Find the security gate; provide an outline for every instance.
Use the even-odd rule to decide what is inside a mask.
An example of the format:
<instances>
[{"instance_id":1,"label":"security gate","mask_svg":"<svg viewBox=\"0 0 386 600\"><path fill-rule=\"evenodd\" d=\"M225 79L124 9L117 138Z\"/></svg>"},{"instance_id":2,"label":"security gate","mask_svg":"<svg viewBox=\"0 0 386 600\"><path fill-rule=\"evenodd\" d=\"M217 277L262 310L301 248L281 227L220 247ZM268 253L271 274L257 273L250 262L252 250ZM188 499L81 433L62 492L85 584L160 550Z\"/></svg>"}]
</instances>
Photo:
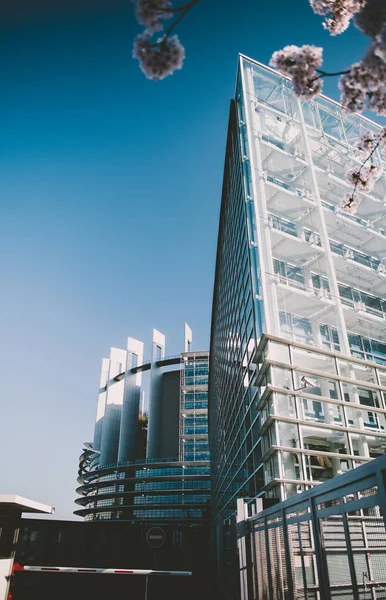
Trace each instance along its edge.
<instances>
[{"instance_id":1,"label":"security gate","mask_svg":"<svg viewBox=\"0 0 386 600\"><path fill-rule=\"evenodd\" d=\"M386 455L259 513L259 501L239 501L237 531L240 567L241 596L244 600L386 600L386 531L385 526L386 504L385 484L386 478Z\"/></svg>"},{"instance_id":2,"label":"security gate","mask_svg":"<svg viewBox=\"0 0 386 600\"><path fill-rule=\"evenodd\" d=\"M160 584L149 586L149 579L162 580L179 577L188 577L192 576L192 571L160 571L148 569L113 569L49 566L22 566L16 563L13 569L10 589L8 600L25 600L35 597L43 598L58 597L84 598L85 593L96 600L104 598L126 598L130 596L133 600L152 600L152 598L159 598L166 591L169 598L180 598L182 590L180 586ZM141 576L142 581L135 577L136 582L128 583L134 579L130 576ZM117 575L122 577L112 579L111 575ZM150 594L150 587L157 593ZM111 577L100 577L107 574Z\"/></svg>"}]
</instances>

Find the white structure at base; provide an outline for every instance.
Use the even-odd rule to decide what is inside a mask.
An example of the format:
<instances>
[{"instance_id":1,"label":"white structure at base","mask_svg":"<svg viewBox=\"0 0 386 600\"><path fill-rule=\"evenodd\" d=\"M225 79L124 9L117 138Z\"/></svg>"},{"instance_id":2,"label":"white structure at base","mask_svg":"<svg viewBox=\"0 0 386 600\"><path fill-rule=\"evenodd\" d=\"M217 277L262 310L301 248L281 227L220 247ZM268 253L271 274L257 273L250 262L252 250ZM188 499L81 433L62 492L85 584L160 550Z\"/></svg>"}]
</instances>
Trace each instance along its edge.
<instances>
[{"instance_id":1,"label":"white structure at base","mask_svg":"<svg viewBox=\"0 0 386 600\"><path fill-rule=\"evenodd\" d=\"M1 550L0 559L0 600L7 600L10 586L10 579L13 567L15 552L15 547L18 537L21 517L22 513L54 514L55 510L53 507L16 495L0 494L0 546Z\"/></svg>"}]
</instances>

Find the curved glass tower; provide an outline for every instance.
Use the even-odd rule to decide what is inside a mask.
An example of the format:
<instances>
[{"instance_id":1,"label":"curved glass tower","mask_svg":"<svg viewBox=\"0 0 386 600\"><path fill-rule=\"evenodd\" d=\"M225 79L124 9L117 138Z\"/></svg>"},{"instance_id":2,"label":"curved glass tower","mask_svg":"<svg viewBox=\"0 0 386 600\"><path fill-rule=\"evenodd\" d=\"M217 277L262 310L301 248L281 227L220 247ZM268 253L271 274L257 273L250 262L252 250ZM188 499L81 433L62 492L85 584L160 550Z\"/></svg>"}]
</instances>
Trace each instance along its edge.
<instances>
[{"instance_id":1,"label":"curved glass tower","mask_svg":"<svg viewBox=\"0 0 386 600\"><path fill-rule=\"evenodd\" d=\"M103 359L96 422L93 442L85 445L79 464L78 510L74 513L90 521L101 520L148 521L156 522L179 521L209 521L210 479L208 429L208 380L209 356L207 351L200 352L191 350L192 332L185 324L185 351L177 356L165 357L165 336L153 329L152 361L143 362L143 343L128 337L127 350L112 348L109 359ZM148 420L143 413L141 398L142 373L150 371L149 406Z\"/></svg>"}]
</instances>

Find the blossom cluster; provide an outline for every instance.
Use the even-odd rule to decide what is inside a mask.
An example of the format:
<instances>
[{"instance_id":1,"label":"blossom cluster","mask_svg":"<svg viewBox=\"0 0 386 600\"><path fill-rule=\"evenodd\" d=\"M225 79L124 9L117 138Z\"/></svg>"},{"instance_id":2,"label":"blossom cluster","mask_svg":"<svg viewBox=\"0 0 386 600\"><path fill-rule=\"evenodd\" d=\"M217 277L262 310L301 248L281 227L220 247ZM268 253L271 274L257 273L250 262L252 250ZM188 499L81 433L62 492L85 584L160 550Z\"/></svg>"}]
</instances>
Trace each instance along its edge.
<instances>
[{"instance_id":1,"label":"blossom cluster","mask_svg":"<svg viewBox=\"0 0 386 600\"><path fill-rule=\"evenodd\" d=\"M290 45L274 53L269 64L283 74L291 77L292 81L293 90L296 96L311 99L319 95L321 91L323 82L317 73L317 69L321 66L323 49L312 45L305 45L301 47Z\"/></svg>"},{"instance_id":2,"label":"blossom cluster","mask_svg":"<svg viewBox=\"0 0 386 600\"><path fill-rule=\"evenodd\" d=\"M163 29L163 26L160 20L171 18L172 14L170 10L171 4L168 0L135 0L135 14L137 21L147 29L151 31L159 31Z\"/></svg>"},{"instance_id":3,"label":"blossom cluster","mask_svg":"<svg viewBox=\"0 0 386 600\"><path fill-rule=\"evenodd\" d=\"M354 186L354 190L344 196L340 204L341 210L349 214L353 215L356 213L360 203L360 199L356 193L357 190L361 190L367 192L371 192L374 188L376 181L380 176L382 172L382 167L372 163L368 166L364 162L361 166L352 168L346 175L346 180ZM378 144L376 144L375 149Z\"/></svg>"},{"instance_id":4,"label":"blossom cluster","mask_svg":"<svg viewBox=\"0 0 386 600\"><path fill-rule=\"evenodd\" d=\"M383 127L379 132L367 131L363 131L355 146L356 151L362 156L367 156L361 166L357 166L349 170L346 175L346 180L354 186L353 191L345 195L340 204L340 209L349 214L356 214L360 201L356 193L358 189L367 192L373 191L376 182L382 172L382 167L374 162L373 156L376 149L379 148L385 159L386 157L386 127ZM369 165L365 164L370 161Z\"/></svg>"},{"instance_id":5,"label":"blossom cluster","mask_svg":"<svg viewBox=\"0 0 386 600\"><path fill-rule=\"evenodd\" d=\"M382 172L382 167L378 166L374 164L369 165L363 165L359 167L355 167L349 170L346 175L346 179L350 184L354 185L354 191L357 189L367 192L373 191L375 184L376 180L379 178Z\"/></svg>"},{"instance_id":6,"label":"blossom cluster","mask_svg":"<svg viewBox=\"0 0 386 600\"><path fill-rule=\"evenodd\" d=\"M333 35L337 35L344 32L349 26L351 18L357 13L359 12L364 4L364 0L310 0L310 4L315 13L326 17L324 24L324 27Z\"/></svg>"},{"instance_id":7,"label":"blossom cluster","mask_svg":"<svg viewBox=\"0 0 386 600\"><path fill-rule=\"evenodd\" d=\"M367 0L360 12L355 16L354 21L355 26L364 34L373 38L379 34L386 20L386 4L384 0Z\"/></svg>"},{"instance_id":8,"label":"blossom cluster","mask_svg":"<svg viewBox=\"0 0 386 600\"><path fill-rule=\"evenodd\" d=\"M333 36L346 30L353 17L355 24L362 32L371 37L371 43L363 58L349 67L342 75L339 82L339 86L341 93L341 103L347 112L361 112L366 108L373 110L381 115L386 115L386 0L309 0L314 12L326 17L324 25ZM320 94L322 87L322 78L332 74L320 71L322 60L322 49L314 46L304 46L300 48L293 46L287 46L282 50L275 52L272 57L270 64L281 72L291 77L295 94L306 99L310 99Z\"/></svg>"},{"instance_id":9,"label":"blossom cluster","mask_svg":"<svg viewBox=\"0 0 386 600\"><path fill-rule=\"evenodd\" d=\"M341 201L340 206L339 208L344 212L351 215L357 214L356 213L359 205L359 201L357 195L356 197L354 193L351 192L346 194L345 195Z\"/></svg>"},{"instance_id":10,"label":"blossom cluster","mask_svg":"<svg viewBox=\"0 0 386 600\"><path fill-rule=\"evenodd\" d=\"M352 65L348 71L340 78L339 85L341 92L341 102L345 109L350 112L361 112L367 107L381 115L386 115L386 48L374 40L362 60ZM384 56L385 60L381 57Z\"/></svg>"},{"instance_id":11,"label":"blossom cluster","mask_svg":"<svg viewBox=\"0 0 386 600\"><path fill-rule=\"evenodd\" d=\"M355 145L355 147L360 154L367 154L374 151L378 144L378 139L377 135L370 131L367 130L362 132L359 139Z\"/></svg>"},{"instance_id":12,"label":"blossom cluster","mask_svg":"<svg viewBox=\"0 0 386 600\"><path fill-rule=\"evenodd\" d=\"M385 159L386 159L386 127L383 127L379 133L377 135L377 139L381 150L383 154Z\"/></svg>"},{"instance_id":13,"label":"blossom cluster","mask_svg":"<svg viewBox=\"0 0 386 600\"><path fill-rule=\"evenodd\" d=\"M147 78L156 81L163 79L182 67L185 56L185 49L181 44L177 35L170 35L176 23L173 23L165 33L155 41L153 37L156 32L161 32L164 28L163 21L172 18L175 14L179 13L183 16L191 6L195 3L194 0L187 5L177 8L172 7L170 0L133 0L135 7L135 13L137 21L146 28L141 34L137 36L134 42L133 57L138 59L141 69Z\"/></svg>"},{"instance_id":14,"label":"blossom cluster","mask_svg":"<svg viewBox=\"0 0 386 600\"><path fill-rule=\"evenodd\" d=\"M356 142L355 147L361 154L366 154L373 153L378 146L386 158L386 127L383 127L379 132L375 132L366 130L362 132L358 141Z\"/></svg>"},{"instance_id":15,"label":"blossom cluster","mask_svg":"<svg viewBox=\"0 0 386 600\"><path fill-rule=\"evenodd\" d=\"M341 92L341 101L345 109L350 112L362 112L366 107L382 115L386 115L386 0L367 0L354 18L355 25L365 34L372 38L370 45L363 59L353 64L341 78L339 84Z\"/></svg>"},{"instance_id":16,"label":"blossom cluster","mask_svg":"<svg viewBox=\"0 0 386 600\"><path fill-rule=\"evenodd\" d=\"M134 44L133 57L138 59L140 64L140 68L148 79L157 81L163 79L174 72L177 68L181 70L185 56L185 51L179 40L177 35L170 37L165 36L162 38L158 39L156 43L150 43L151 33L147 30L142 34L136 37Z\"/></svg>"}]
</instances>

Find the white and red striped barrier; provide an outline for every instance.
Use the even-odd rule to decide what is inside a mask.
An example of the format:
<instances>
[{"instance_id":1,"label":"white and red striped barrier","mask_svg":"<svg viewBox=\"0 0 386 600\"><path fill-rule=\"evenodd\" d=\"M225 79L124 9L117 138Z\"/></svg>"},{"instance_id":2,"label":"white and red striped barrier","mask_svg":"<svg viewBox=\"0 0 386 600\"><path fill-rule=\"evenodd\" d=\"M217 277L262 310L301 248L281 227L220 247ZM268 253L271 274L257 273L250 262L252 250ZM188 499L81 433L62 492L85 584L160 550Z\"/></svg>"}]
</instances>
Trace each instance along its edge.
<instances>
[{"instance_id":1,"label":"white and red striped barrier","mask_svg":"<svg viewBox=\"0 0 386 600\"><path fill-rule=\"evenodd\" d=\"M22 570L32 572L49 572L68 573L91 574L107 574L130 575L143 575L147 576L158 575L181 576L192 576L192 571L163 571L144 569L114 569L92 568L70 567L44 566L33 566L27 565L23 566L19 565L15 566L14 571Z\"/></svg>"}]
</instances>

